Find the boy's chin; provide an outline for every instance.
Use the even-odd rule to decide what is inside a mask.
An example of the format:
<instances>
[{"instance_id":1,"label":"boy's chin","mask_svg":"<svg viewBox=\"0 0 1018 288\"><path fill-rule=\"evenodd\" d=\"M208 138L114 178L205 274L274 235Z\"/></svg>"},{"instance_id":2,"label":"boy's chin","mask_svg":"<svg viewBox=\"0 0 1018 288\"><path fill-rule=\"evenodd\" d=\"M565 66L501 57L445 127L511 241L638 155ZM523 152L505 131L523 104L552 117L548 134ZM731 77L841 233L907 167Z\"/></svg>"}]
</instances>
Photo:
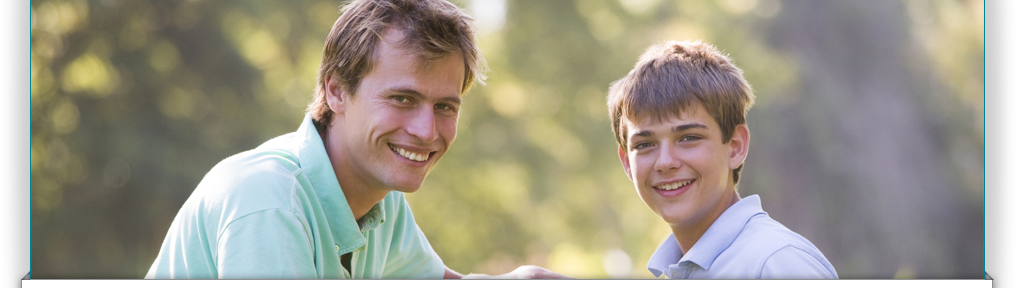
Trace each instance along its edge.
<instances>
[{"instance_id":1,"label":"boy's chin","mask_svg":"<svg viewBox=\"0 0 1018 288\"><path fill-rule=\"evenodd\" d=\"M660 218L667 223L672 226L677 225L684 225L689 219L688 215L685 215L684 211L676 211L678 207L659 207L658 211L655 211L659 218Z\"/></svg>"}]
</instances>

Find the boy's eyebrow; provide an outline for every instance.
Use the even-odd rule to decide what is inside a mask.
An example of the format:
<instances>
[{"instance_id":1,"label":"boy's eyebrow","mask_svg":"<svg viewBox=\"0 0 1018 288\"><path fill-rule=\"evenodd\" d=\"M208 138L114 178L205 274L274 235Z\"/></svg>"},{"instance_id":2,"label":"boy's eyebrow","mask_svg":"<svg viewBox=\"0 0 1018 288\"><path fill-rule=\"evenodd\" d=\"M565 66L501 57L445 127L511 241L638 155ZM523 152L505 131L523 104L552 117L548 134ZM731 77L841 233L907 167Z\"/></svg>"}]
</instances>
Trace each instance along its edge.
<instances>
[{"instance_id":1,"label":"boy's eyebrow","mask_svg":"<svg viewBox=\"0 0 1018 288\"><path fill-rule=\"evenodd\" d=\"M648 130L640 130L635 133L631 134L630 138L631 137L640 136L644 137L648 137L653 135L653 132L652 132Z\"/></svg>"},{"instance_id":2,"label":"boy's eyebrow","mask_svg":"<svg viewBox=\"0 0 1018 288\"><path fill-rule=\"evenodd\" d=\"M672 132L679 132L694 128L699 128L706 129L706 125L698 123L693 123L689 124L685 124L672 127ZM650 130L639 130L634 133L630 134L629 137L640 136L646 137L649 136L654 135L654 132Z\"/></svg>"},{"instance_id":3,"label":"boy's eyebrow","mask_svg":"<svg viewBox=\"0 0 1018 288\"><path fill-rule=\"evenodd\" d=\"M708 127L702 124L698 123L694 123L690 124L686 124L673 127L672 130L674 132L679 132L695 128L698 128L707 129Z\"/></svg>"},{"instance_id":4,"label":"boy's eyebrow","mask_svg":"<svg viewBox=\"0 0 1018 288\"><path fill-rule=\"evenodd\" d=\"M679 125L672 128L672 132L680 132L691 129L698 128L707 129L708 127L702 124L698 123L692 123L690 124ZM649 137L653 135L653 132L649 130L639 130L629 136L631 137L638 137L636 136L645 137Z\"/></svg>"}]
</instances>

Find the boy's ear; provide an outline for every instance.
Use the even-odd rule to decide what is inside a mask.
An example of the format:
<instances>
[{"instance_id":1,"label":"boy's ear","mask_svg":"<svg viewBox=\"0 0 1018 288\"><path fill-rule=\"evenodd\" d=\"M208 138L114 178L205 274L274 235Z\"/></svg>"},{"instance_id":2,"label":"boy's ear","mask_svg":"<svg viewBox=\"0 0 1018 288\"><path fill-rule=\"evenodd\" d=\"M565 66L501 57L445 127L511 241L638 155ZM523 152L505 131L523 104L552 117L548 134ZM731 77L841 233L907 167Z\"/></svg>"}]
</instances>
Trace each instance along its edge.
<instances>
[{"instance_id":1,"label":"boy's ear","mask_svg":"<svg viewBox=\"0 0 1018 288\"><path fill-rule=\"evenodd\" d=\"M733 132L733 135L728 144L731 152L729 162L730 169L735 169L742 166L748 154L748 150L750 139L750 133L748 128L744 123L736 126Z\"/></svg>"},{"instance_id":2,"label":"boy's ear","mask_svg":"<svg viewBox=\"0 0 1018 288\"><path fill-rule=\"evenodd\" d=\"M335 77L331 76L326 76L326 87L325 96L329 107L332 112L338 114L344 114L346 100L350 98L345 91L346 91Z\"/></svg>"},{"instance_id":3,"label":"boy's ear","mask_svg":"<svg viewBox=\"0 0 1018 288\"><path fill-rule=\"evenodd\" d=\"M629 160L628 155L623 147L619 146L618 149L618 153L620 160L621 161L627 177L628 178L632 181L633 181L633 177L631 175L631 169Z\"/></svg>"}]
</instances>

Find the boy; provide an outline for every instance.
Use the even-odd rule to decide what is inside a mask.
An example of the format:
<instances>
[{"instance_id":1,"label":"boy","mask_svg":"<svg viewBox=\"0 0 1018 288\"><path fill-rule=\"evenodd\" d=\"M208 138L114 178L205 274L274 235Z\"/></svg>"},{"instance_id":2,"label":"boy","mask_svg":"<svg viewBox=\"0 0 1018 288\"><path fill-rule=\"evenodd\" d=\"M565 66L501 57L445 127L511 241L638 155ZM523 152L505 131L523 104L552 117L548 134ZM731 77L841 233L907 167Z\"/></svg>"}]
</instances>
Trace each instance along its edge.
<instances>
[{"instance_id":1,"label":"boy","mask_svg":"<svg viewBox=\"0 0 1018 288\"><path fill-rule=\"evenodd\" d=\"M659 247L648 262L648 270L657 277L696 279L802 279L837 278L836 271L819 250L806 239L772 219L762 210L759 196L754 195L741 199L735 188L748 151L750 136L745 117L755 97L741 70L713 46L696 41L670 42L650 47L640 58L634 69L610 87L607 101L613 129L619 146L618 154L624 169L645 204L669 225L673 233Z\"/></svg>"}]
</instances>

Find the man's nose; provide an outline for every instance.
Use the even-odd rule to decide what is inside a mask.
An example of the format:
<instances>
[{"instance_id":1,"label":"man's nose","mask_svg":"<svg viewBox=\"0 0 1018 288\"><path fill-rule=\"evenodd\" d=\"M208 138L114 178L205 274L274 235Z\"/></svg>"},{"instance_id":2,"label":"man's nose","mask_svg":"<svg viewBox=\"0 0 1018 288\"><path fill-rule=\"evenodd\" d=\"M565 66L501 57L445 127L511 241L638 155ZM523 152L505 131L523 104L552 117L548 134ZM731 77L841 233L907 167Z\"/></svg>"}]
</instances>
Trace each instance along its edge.
<instances>
[{"instance_id":1,"label":"man's nose","mask_svg":"<svg viewBox=\"0 0 1018 288\"><path fill-rule=\"evenodd\" d=\"M435 118L435 113L431 107L423 108L421 109L417 109L417 110L405 129L407 133L422 140L425 143L430 143L437 139L438 136Z\"/></svg>"}]
</instances>

